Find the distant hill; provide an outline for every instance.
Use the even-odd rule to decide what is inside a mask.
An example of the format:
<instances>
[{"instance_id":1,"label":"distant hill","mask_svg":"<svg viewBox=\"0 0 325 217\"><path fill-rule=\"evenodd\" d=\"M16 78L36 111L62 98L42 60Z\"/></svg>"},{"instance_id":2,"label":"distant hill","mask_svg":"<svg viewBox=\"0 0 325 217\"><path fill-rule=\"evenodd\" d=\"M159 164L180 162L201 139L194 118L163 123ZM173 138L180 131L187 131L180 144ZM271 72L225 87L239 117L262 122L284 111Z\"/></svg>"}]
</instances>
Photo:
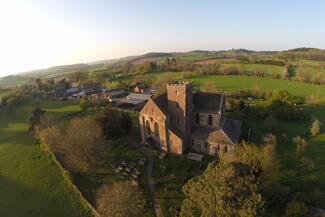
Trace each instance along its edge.
<instances>
[{"instance_id":1,"label":"distant hill","mask_svg":"<svg viewBox=\"0 0 325 217\"><path fill-rule=\"evenodd\" d=\"M114 59L110 59L104 60L95 61L87 63L87 64L92 65L102 65L100 64L108 65L117 63L123 61L129 61L134 60L140 56L128 56L126 57L118 58Z\"/></svg>"},{"instance_id":2,"label":"distant hill","mask_svg":"<svg viewBox=\"0 0 325 217\"><path fill-rule=\"evenodd\" d=\"M8 76L7 76L0 78L0 86L1 88L11 86L23 84L29 82L31 78L25 76L19 75L10 75Z\"/></svg>"},{"instance_id":3,"label":"distant hill","mask_svg":"<svg viewBox=\"0 0 325 217\"><path fill-rule=\"evenodd\" d=\"M56 66L44 69L40 69L22 73L19 75L23 75L29 77L35 77L42 76L50 74L54 74L67 72L79 70L84 69L89 69L90 67L90 65L86 64L71 64L73 65L68 65Z\"/></svg>"},{"instance_id":4,"label":"distant hill","mask_svg":"<svg viewBox=\"0 0 325 217\"><path fill-rule=\"evenodd\" d=\"M68 65L58 66L21 73L16 76L8 76L0 79L0 86L11 84L21 83L29 78L44 77L49 75L53 75L63 73L79 70L87 70L92 68L101 67L105 65L109 65L118 64L122 63L126 61L138 63L145 62L149 59L154 60L157 58L157 62L163 58L172 57L182 60L191 61L200 61L216 59L220 59L235 58L239 56L265 57L269 57L291 59L323 60L325 60L325 50L314 48L306 48L302 47L284 51L256 51L244 49L235 49L214 51L200 50L195 50L187 52L152 52L137 56L129 56L120 58L94 61L93 62Z\"/></svg>"}]
</instances>

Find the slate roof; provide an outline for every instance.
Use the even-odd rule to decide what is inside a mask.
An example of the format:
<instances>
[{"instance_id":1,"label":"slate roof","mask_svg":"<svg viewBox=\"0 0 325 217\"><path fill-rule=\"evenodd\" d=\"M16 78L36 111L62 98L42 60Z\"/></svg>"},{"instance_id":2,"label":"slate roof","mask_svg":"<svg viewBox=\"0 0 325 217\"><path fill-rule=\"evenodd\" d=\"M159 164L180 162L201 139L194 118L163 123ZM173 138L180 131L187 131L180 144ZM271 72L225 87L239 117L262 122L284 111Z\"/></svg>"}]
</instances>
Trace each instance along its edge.
<instances>
[{"instance_id":1,"label":"slate roof","mask_svg":"<svg viewBox=\"0 0 325 217\"><path fill-rule=\"evenodd\" d=\"M206 141L210 143L232 144L237 144L240 136L241 124L241 122L233 119L228 118L224 118L222 124L221 128L214 128L202 126L194 126L191 128L192 138L195 139Z\"/></svg>"},{"instance_id":2,"label":"slate roof","mask_svg":"<svg viewBox=\"0 0 325 217\"><path fill-rule=\"evenodd\" d=\"M241 121L229 118L224 118L222 125L222 129L227 136L235 143L239 142L241 127Z\"/></svg>"},{"instance_id":3,"label":"slate roof","mask_svg":"<svg viewBox=\"0 0 325 217\"><path fill-rule=\"evenodd\" d=\"M132 98L125 100L121 100L121 102L129 104L138 105L147 101L146 99L141 99Z\"/></svg>"},{"instance_id":4,"label":"slate roof","mask_svg":"<svg viewBox=\"0 0 325 217\"><path fill-rule=\"evenodd\" d=\"M108 95L113 96L114 96L127 93L126 90L122 89L111 89L113 90L108 90L107 93Z\"/></svg>"},{"instance_id":5,"label":"slate roof","mask_svg":"<svg viewBox=\"0 0 325 217\"><path fill-rule=\"evenodd\" d=\"M158 106L163 113L167 116L168 112L167 99L167 94L163 94L158 96L154 98L153 99L154 103Z\"/></svg>"},{"instance_id":6,"label":"slate roof","mask_svg":"<svg viewBox=\"0 0 325 217\"><path fill-rule=\"evenodd\" d=\"M194 103L193 111L196 112L197 112L218 113L221 109L222 111L225 102L225 98L222 94L210 93L200 92L196 92L194 93L193 94L193 105Z\"/></svg>"}]
</instances>

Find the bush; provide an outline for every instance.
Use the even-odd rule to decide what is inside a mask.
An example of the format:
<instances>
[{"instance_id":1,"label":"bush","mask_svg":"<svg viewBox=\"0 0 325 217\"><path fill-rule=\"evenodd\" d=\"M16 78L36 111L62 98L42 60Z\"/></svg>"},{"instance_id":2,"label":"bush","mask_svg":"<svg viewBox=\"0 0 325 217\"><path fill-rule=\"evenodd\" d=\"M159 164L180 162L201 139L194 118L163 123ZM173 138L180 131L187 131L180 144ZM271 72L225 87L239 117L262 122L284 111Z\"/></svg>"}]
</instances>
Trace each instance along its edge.
<instances>
[{"instance_id":1,"label":"bush","mask_svg":"<svg viewBox=\"0 0 325 217\"><path fill-rule=\"evenodd\" d=\"M83 97L80 101L80 107L82 111L84 111L88 110L88 109L90 105L89 101L87 97Z\"/></svg>"}]
</instances>

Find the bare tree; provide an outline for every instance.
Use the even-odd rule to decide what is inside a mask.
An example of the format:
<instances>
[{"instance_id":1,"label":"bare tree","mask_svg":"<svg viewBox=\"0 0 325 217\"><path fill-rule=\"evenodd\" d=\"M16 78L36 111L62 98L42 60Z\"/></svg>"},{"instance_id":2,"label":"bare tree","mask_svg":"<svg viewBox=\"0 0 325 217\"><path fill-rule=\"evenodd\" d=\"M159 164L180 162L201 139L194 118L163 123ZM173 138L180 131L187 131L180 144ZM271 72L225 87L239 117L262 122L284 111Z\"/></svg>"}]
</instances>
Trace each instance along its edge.
<instances>
[{"instance_id":1,"label":"bare tree","mask_svg":"<svg viewBox=\"0 0 325 217\"><path fill-rule=\"evenodd\" d=\"M98 191L96 195L96 207L102 217L138 217L143 216L144 199L142 191L136 186L132 185L132 183L128 181L123 181L121 182L116 182L112 184L108 185L103 185Z\"/></svg>"},{"instance_id":2,"label":"bare tree","mask_svg":"<svg viewBox=\"0 0 325 217\"><path fill-rule=\"evenodd\" d=\"M109 150L109 144L102 132L101 126L95 121L90 119L76 119L71 121L65 130L60 131L59 136L60 140L57 144L53 144L52 147L55 151L63 156L63 161L72 171L77 172L94 172L102 162L102 154L105 150L105 149ZM57 139L57 136L53 137Z\"/></svg>"}]
</instances>

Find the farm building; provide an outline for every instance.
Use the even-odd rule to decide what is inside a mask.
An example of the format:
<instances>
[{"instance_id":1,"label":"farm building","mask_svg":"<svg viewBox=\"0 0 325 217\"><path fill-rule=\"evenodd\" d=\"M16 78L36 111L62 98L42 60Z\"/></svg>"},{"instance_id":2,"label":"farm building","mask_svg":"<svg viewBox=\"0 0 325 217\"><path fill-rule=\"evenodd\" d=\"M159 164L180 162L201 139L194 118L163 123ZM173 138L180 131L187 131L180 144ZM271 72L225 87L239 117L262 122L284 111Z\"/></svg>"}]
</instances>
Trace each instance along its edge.
<instances>
[{"instance_id":1,"label":"farm building","mask_svg":"<svg viewBox=\"0 0 325 217\"><path fill-rule=\"evenodd\" d=\"M122 100L123 103L129 104L138 105L147 101L152 97L152 94L136 93L132 93L127 96L126 100Z\"/></svg>"},{"instance_id":2,"label":"farm building","mask_svg":"<svg viewBox=\"0 0 325 217\"><path fill-rule=\"evenodd\" d=\"M127 91L123 89L114 89L106 91L106 93L105 93L107 98L110 99L115 99L125 97L127 95Z\"/></svg>"}]
</instances>

